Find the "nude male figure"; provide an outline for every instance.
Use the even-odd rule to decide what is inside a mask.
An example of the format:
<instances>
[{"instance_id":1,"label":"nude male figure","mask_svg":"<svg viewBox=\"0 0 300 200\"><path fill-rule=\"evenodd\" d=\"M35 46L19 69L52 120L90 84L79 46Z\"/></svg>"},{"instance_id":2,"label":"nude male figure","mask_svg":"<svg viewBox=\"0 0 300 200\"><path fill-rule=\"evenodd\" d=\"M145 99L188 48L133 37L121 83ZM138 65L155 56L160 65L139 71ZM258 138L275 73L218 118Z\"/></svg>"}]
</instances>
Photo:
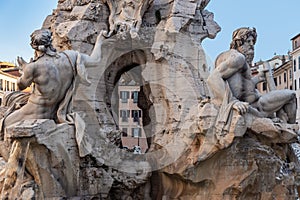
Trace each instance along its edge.
<instances>
[{"instance_id":1,"label":"nude male figure","mask_svg":"<svg viewBox=\"0 0 300 200\"><path fill-rule=\"evenodd\" d=\"M238 100L232 107L237 110L242 114L243 114L249 111L261 117L271 117L277 112L277 117L286 122L291 123L295 123L296 117L296 96L294 91L288 90L275 90L263 95L260 94L256 89L257 83L265 81L264 74L262 71L256 77L252 77L250 66L254 56L254 46L256 42L257 35L255 29L247 28L238 28L233 34L230 50L223 52L217 57L214 70L208 78L208 84L214 96L215 103L219 105L221 104L226 90L226 82L227 82L234 98Z\"/></svg>"},{"instance_id":2,"label":"nude male figure","mask_svg":"<svg viewBox=\"0 0 300 200\"><path fill-rule=\"evenodd\" d=\"M34 87L32 92L29 97L28 103L24 105L24 106L8 115L4 120L4 127L17 122L23 119L54 119L59 122L56 115L58 107L65 97L67 92L70 88L74 79L78 72L76 69L76 65L82 64L86 67L95 67L100 64L101 52L101 47L103 39L104 39L102 31L97 38L95 46L91 55L82 54L76 51L70 50L58 53L56 51L52 46L51 32L47 29L41 29L33 32L31 36L31 45L35 52L35 56L34 60L27 64L20 56L17 60L23 69L23 73L17 82L19 89L22 90L34 83Z\"/></svg>"}]
</instances>

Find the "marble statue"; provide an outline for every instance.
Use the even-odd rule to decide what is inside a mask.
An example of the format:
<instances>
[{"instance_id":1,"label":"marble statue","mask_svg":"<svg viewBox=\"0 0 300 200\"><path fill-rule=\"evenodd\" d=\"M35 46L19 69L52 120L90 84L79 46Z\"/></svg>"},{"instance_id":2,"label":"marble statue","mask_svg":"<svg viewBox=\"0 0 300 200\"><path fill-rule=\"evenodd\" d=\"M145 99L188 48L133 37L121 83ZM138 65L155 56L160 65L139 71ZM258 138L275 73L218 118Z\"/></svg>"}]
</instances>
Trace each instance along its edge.
<instances>
[{"instance_id":1,"label":"marble statue","mask_svg":"<svg viewBox=\"0 0 300 200\"><path fill-rule=\"evenodd\" d=\"M35 57L31 62L27 63L19 56L17 60L21 68L22 75L17 82L19 89L22 90L33 85L31 93L26 104L22 107L6 115L3 122L3 128L25 119L52 119L59 123L68 122L68 115L71 111L71 105L72 93L74 89L74 80L78 77L86 83L89 84L85 67L95 67L99 65L101 54L101 45L104 38L103 31L99 33L94 49L91 55L82 54L76 51L68 50L61 52L56 52L52 45L52 35L49 29L41 29L33 32L31 36L31 45L35 52Z\"/></svg>"},{"instance_id":2,"label":"marble statue","mask_svg":"<svg viewBox=\"0 0 300 200\"><path fill-rule=\"evenodd\" d=\"M233 32L232 39L229 50L222 53L216 58L215 64L215 68L208 77L207 83L212 94L209 103L200 106L200 130L206 131L215 136L205 138L205 144L200 147L194 159L198 162L204 160L213 155L220 149L224 149L231 145L236 137L242 137L247 133L247 129L265 136L265 132L273 133L267 136L270 141L277 142L281 141L285 143L292 142L296 138L298 126L295 124L296 114L296 96L294 91L288 90L278 90L274 89L274 84L270 83L274 79L269 77L269 69L266 63L263 65L267 68L258 72L257 76L252 77L250 66L254 57L254 47L257 37L256 29L243 27L238 29ZM256 87L257 84L264 81L270 82L267 84L272 86L267 94L260 94ZM262 121L265 127L262 129Z\"/></svg>"},{"instance_id":3,"label":"marble statue","mask_svg":"<svg viewBox=\"0 0 300 200\"><path fill-rule=\"evenodd\" d=\"M27 64L21 57L17 59L23 73L18 82L19 88L34 87L31 94L18 93L7 94L0 109L4 133L0 138L0 199L95 199L112 200L132 199L136 200L167 199L215 200L232 199L242 200L281 199L295 199L300 192L300 145L297 139L298 126L295 122L295 93L289 90L276 90L267 68L259 72L258 76L252 77L250 71L257 36L255 28L241 28L234 31L230 50L220 54L217 59L215 68L212 72L200 42L207 38L213 39L221 29L214 19L214 15L205 9L210 0L76 0L59 0L57 7L46 19L42 28L31 35L31 45L35 51L35 58ZM142 115L138 125L144 129L149 149L143 154L138 147L133 152L122 147L123 139L136 140L132 135L123 136L118 113L123 107L118 91L121 78L126 76L129 84L134 83L140 84L137 106L141 109ZM257 82L268 81L270 93L260 95L256 88Z\"/></svg>"},{"instance_id":4,"label":"marble statue","mask_svg":"<svg viewBox=\"0 0 300 200\"><path fill-rule=\"evenodd\" d=\"M6 95L3 104L8 108L2 119L2 137L0 142L3 147L0 154L8 162L10 167L5 170L5 176L4 181L0 184L2 189L1 198L17 198L16 188L21 189L19 182L24 176L32 176L38 186L40 192L36 192L36 198L43 198L47 193L46 189L42 187L41 181L47 182L55 187L61 183L56 183L52 177L56 176L51 174L51 164L42 168L47 169L50 171L44 174L39 166L42 157L34 157L31 152L34 147L32 140L24 139L24 135L20 134L15 134L8 130L10 126L17 127L16 123L25 123L33 119L32 125L39 124L38 120L48 120L53 124L49 126L44 130L55 130L56 124L64 124L65 128L59 127L58 131L65 129L65 133L69 132L73 132L74 126L78 126L79 121L75 121L72 109L72 100L75 89L76 80L86 85L90 84L87 75L86 67L95 67L99 66L101 55L101 50L104 38L105 31L102 31L98 34L93 52L89 55L72 50L67 50L59 52L52 46L52 32L48 29L40 29L34 31L31 35L31 45L34 50L34 58L28 63L22 58L18 56L17 60L21 69L21 76L17 79L18 89L23 90L30 86L33 90L29 93L25 93L17 91ZM67 189L67 193L75 189L73 177L75 172L72 169L70 174L65 176L59 175L62 179L67 179L73 189ZM76 151L70 151L69 160L63 162L67 163L71 160L74 169L76 169L76 165L73 161L77 162ZM22 165L22 170L18 171L14 166L16 161L20 159L24 161ZM65 140L68 144L75 143L72 134L68 136L63 134L67 138L58 140ZM31 131L25 138L39 137L36 134L32 135L34 131ZM56 189L57 194L64 195L65 191ZM57 151L52 149L52 155L58 156ZM33 150L35 153L43 150ZM67 143L62 146L68 147ZM14 172L18 175L13 176ZM48 192L52 189L48 188Z\"/></svg>"},{"instance_id":5,"label":"marble statue","mask_svg":"<svg viewBox=\"0 0 300 200\"><path fill-rule=\"evenodd\" d=\"M251 71L250 66L254 57L254 47L257 35L255 28L239 28L233 32L232 41L229 50L220 54L217 58L215 64L216 65L214 70L208 78L208 84L213 94L213 98L216 103L220 105L223 100L226 91L231 92L235 103L231 106L242 114L246 113L248 111L262 117L274 117L274 113L277 113L277 117L286 122L294 125L296 118L296 95L294 91L288 90L274 90L267 93L268 94L261 95L256 88L256 84L265 80L265 74L262 70L256 77L251 77ZM229 90L225 88L229 86Z\"/></svg>"}]
</instances>

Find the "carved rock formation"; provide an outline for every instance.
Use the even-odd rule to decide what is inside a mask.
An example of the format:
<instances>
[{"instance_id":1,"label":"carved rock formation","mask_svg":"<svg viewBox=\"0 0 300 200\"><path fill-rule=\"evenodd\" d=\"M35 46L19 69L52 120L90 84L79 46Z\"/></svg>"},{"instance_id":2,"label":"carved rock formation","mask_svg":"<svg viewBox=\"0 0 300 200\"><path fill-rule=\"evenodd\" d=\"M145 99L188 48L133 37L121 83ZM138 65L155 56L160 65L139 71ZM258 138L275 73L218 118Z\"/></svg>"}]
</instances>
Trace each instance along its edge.
<instances>
[{"instance_id":1,"label":"carved rock formation","mask_svg":"<svg viewBox=\"0 0 300 200\"><path fill-rule=\"evenodd\" d=\"M90 199L249 199L292 199L297 195L299 182L296 177L299 170L299 146L296 132L297 126L281 123L275 123L269 119L256 118L250 114L242 116L233 111L231 122L225 123L220 115L226 112L211 103L206 82L209 72L204 51L200 43L206 38L213 39L221 29L213 19L213 14L205 9L210 0L125 0L59 0L57 7L45 21L42 27L51 29L53 33L53 45L59 50L73 49L90 55L98 34L103 29L108 30L107 40L103 44L102 60L98 67L88 69L89 79L92 84L88 87L78 82L73 99L73 109L81 123L81 135L75 134L73 125L63 124L56 124L51 120L26 120L7 128L6 132L9 136L3 145L12 150L7 156L0 182L2 197L25 199L38 198L56 198L60 197ZM120 133L117 120L118 106L115 93L120 76L125 73L140 85L139 106L143 111L143 125L150 147L146 154L138 155L120 148Z\"/></svg>"}]
</instances>

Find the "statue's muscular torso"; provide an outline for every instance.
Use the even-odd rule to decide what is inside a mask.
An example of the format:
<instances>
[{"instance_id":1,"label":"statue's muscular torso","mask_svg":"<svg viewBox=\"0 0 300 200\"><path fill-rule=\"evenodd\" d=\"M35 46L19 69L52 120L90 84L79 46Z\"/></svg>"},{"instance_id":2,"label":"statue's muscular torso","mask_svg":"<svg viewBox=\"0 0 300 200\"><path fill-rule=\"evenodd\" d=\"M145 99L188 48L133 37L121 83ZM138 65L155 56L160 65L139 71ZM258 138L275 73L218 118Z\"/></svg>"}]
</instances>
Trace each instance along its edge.
<instances>
[{"instance_id":1,"label":"statue's muscular torso","mask_svg":"<svg viewBox=\"0 0 300 200\"><path fill-rule=\"evenodd\" d=\"M30 97L30 101L37 104L47 106L54 106L62 100L72 81L73 73L72 67L71 67L67 57L63 54L61 54L57 57L51 57L47 55L44 56L37 61L33 63L33 81L35 84L34 88L33 93Z\"/></svg>"},{"instance_id":2,"label":"statue's muscular torso","mask_svg":"<svg viewBox=\"0 0 300 200\"><path fill-rule=\"evenodd\" d=\"M241 101L247 102L251 104L255 102L259 98L259 94L257 93L255 83L252 81L251 70L249 66L245 60L242 54L235 50L230 50L223 53L217 58L216 65L223 79L227 80L234 97ZM224 65L220 65L221 63L225 63Z\"/></svg>"}]
</instances>

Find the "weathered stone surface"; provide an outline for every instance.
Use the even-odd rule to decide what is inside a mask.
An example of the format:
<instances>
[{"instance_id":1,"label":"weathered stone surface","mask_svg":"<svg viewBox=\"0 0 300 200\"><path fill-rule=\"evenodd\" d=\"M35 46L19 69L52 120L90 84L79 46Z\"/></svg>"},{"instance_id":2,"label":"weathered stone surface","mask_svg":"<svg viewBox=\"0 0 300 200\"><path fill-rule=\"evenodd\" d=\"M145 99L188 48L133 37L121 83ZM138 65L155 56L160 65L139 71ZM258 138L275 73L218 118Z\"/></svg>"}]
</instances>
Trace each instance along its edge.
<instances>
[{"instance_id":1,"label":"weathered stone surface","mask_svg":"<svg viewBox=\"0 0 300 200\"><path fill-rule=\"evenodd\" d=\"M15 124L11 126L6 128L6 132L5 136L10 139L17 138L29 138L34 136L38 134L43 134L47 132L50 133L50 132L55 130L56 129L56 125L54 121L45 119L46 120L24 120Z\"/></svg>"},{"instance_id":2,"label":"weathered stone surface","mask_svg":"<svg viewBox=\"0 0 300 200\"><path fill-rule=\"evenodd\" d=\"M267 118L260 119L256 118L253 122L251 126L251 130L255 132L258 136L266 137L269 141L271 143L289 143L296 142L297 140L297 132L299 128L299 126L295 124L274 123L272 123L271 119L267 119Z\"/></svg>"},{"instance_id":3,"label":"weathered stone surface","mask_svg":"<svg viewBox=\"0 0 300 200\"><path fill-rule=\"evenodd\" d=\"M34 195L36 198L49 197L54 197L75 196L78 190L79 180L79 159L75 136L74 127L66 124L56 125L53 120L26 120L6 128L6 138L10 141L14 141L11 148L17 154L10 154L8 161L9 171L5 170L7 175L11 171L17 171L17 177L7 176L3 179L6 181L10 178L14 187L26 188L27 186L20 186L17 184L24 182L24 181L30 183L31 179L36 182L32 186L25 190L23 195L28 196L34 191ZM19 160L27 161L23 165L23 172L18 170L19 165L13 164ZM28 171L31 176L28 176L27 169ZM26 172L24 171L26 167Z\"/></svg>"},{"instance_id":4,"label":"weathered stone surface","mask_svg":"<svg viewBox=\"0 0 300 200\"><path fill-rule=\"evenodd\" d=\"M180 15L184 17L190 18L194 18L195 12L197 5L197 3L195 2L189 1L185 1L175 0L174 3L174 5L171 11L172 14L175 15Z\"/></svg>"},{"instance_id":5,"label":"weathered stone surface","mask_svg":"<svg viewBox=\"0 0 300 200\"><path fill-rule=\"evenodd\" d=\"M99 196L99 192L100 193L102 198L107 198L110 190L114 181L114 180L108 172L106 172L103 168L87 166L80 171L80 176L81 180L80 189L79 197L77 198L80 198L80 196L91 196L89 197L95 196Z\"/></svg>"},{"instance_id":6,"label":"weathered stone surface","mask_svg":"<svg viewBox=\"0 0 300 200\"><path fill-rule=\"evenodd\" d=\"M101 6L98 4L93 3L89 3L89 4L82 6L75 6L72 10L70 14L71 19L82 20L89 20L96 21L99 16L99 12L104 12L102 11L97 8Z\"/></svg>"},{"instance_id":7,"label":"weathered stone surface","mask_svg":"<svg viewBox=\"0 0 300 200\"><path fill-rule=\"evenodd\" d=\"M278 129L274 132L270 131L274 124L268 120L269 127L263 127L264 131L258 128L261 121L255 121L251 115L241 116L235 113L228 133L215 134L214 125L220 109L207 101L205 97L210 96L205 82L209 74L204 52L199 44L207 37L214 38L221 29L213 19L213 14L205 9L209 1L205 0L185 1L154 0L148 5L146 10L141 14L142 22L140 28L136 29L139 37L124 33L128 38L124 41L116 40L109 48L105 48L105 53L98 69L88 69L89 76L92 83L89 89L79 84L76 94L74 108L79 111L86 111L89 115L83 116L83 120L90 125L86 127L86 136L91 148L89 154L101 163L114 165L118 163L125 163L117 154L121 152L110 147L103 152L103 147L108 147L106 142L115 141L114 136L109 136L109 140L104 137L115 131L115 124L113 116L114 102L111 98L119 74L125 73L132 73L127 67L133 65L140 65L140 72L134 74L144 86L144 92L147 105L142 106L148 117L147 134L153 138L151 148L145 155L153 170L159 170L152 177L150 193L152 199L170 198L193 199L215 199L236 198L242 199L275 196L287 191L282 186L282 182L275 183L276 174L285 160L281 157L287 153L283 150L274 151L264 143L266 136L275 146L282 141L288 143L295 140L295 134L288 131L281 136ZM93 25L84 25L88 30L73 28L82 23L86 24L91 22L80 22L87 19L106 24L106 27L98 25L90 35L102 29L115 30L115 23L108 20L125 20L115 13L116 7L120 6L119 1L109 1L111 5L105 3L91 11L89 7L99 1L87 1L75 4L70 1L65 1L58 6L52 27L54 34L54 41L58 48L74 48L84 52L89 52L91 48L87 44L93 45L93 38L88 39L88 33ZM137 199L146 199L145 196L133 196L134 188L143 188L140 192L149 187L136 183L130 190L126 183L118 185L114 182L109 196L114 199L133 197ZM117 178L113 175L113 179L119 181L126 179L126 173ZM269 190L263 186L253 184L260 182L270 186ZM102 13L98 9L102 10L103 14L94 19L93 13ZM270 171L266 166L277 166ZM57 15L67 9L69 13ZM110 158L116 162L106 162ZM270 177L266 180L262 180L266 176ZM117 152L114 156L110 151ZM111 38L115 39L113 33ZM199 101L201 105L198 110Z\"/></svg>"},{"instance_id":8,"label":"weathered stone surface","mask_svg":"<svg viewBox=\"0 0 300 200\"><path fill-rule=\"evenodd\" d=\"M90 21L82 21L78 20L80 21L70 21L62 23L57 26L56 31L57 35L62 38L65 38L72 41L79 41L89 43L95 43L96 39L97 38L93 37L98 30L104 29L106 28L105 24L101 25L101 24L94 23Z\"/></svg>"},{"instance_id":9,"label":"weathered stone surface","mask_svg":"<svg viewBox=\"0 0 300 200\"><path fill-rule=\"evenodd\" d=\"M182 199L240 199L293 199L296 195L296 190L300 191L299 170L299 144L297 137L298 126L256 117L250 113L241 115L226 105L220 107L212 102L206 82L209 72L204 51L201 46L201 41L206 38L214 38L220 29L211 12L204 10L210 0L147 0L143 1L97 0L59 0L58 5L51 16L47 17L43 26L52 30L54 46L59 50L73 49L87 54L91 53L98 33L103 29L108 30L108 38L103 41L101 60L98 67L87 69L90 86L76 82L73 98L73 117L80 125L75 133L73 126L66 124L55 124L54 121L45 119L21 121L6 129L5 141L0 141L7 147L5 152L2 147L0 153L7 156L4 172L0 177L1 196L22 199L38 198L53 199L67 198L72 199ZM146 154L136 155L120 148L120 133L116 117L118 101L114 95L121 74L126 74L141 85L138 105L143 111L143 123L150 147ZM233 117L228 121L225 113Z\"/></svg>"}]
</instances>

